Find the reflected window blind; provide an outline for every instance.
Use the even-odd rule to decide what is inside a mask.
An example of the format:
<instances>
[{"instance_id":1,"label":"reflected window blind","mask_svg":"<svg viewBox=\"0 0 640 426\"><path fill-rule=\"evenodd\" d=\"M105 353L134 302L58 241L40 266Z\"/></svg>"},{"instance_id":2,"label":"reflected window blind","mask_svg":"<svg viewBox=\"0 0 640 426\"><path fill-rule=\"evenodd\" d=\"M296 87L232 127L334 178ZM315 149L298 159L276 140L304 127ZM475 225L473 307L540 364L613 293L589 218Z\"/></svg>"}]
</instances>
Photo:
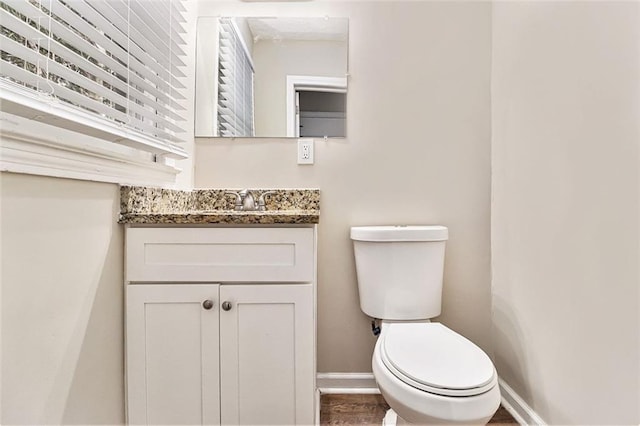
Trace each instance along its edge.
<instances>
[{"instance_id":1,"label":"reflected window blind","mask_svg":"<svg viewBox=\"0 0 640 426\"><path fill-rule=\"evenodd\" d=\"M185 42L182 38L185 7L181 0L1 0L0 5L0 77L2 110L88 135L151 152L179 158L186 158L186 151L179 145L182 141L178 135L184 131L185 122L182 91L185 87L182 80L187 76L182 72Z\"/></svg>"},{"instance_id":2,"label":"reflected window blind","mask_svg":"<svg viewBox=\"0 0 640 426\"><path fill-rule=\"evenodd\" d=\"M236 27L232 20L227 18L221 18L219 28L218 88L217 120L217 136L228 137L237 137L254 136L254 119L253 115L254 105L253 82L254 68L239 35Z\"/></svg>"}]
</instances>

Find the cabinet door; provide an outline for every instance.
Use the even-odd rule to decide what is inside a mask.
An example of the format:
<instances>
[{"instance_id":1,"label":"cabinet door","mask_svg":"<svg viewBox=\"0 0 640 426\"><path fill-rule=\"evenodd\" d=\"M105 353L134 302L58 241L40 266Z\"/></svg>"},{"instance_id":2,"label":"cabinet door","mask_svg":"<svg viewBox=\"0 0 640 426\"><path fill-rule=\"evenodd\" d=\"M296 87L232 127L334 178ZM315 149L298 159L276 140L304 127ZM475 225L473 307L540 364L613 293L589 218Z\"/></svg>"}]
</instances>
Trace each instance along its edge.
<instances>
[{"instance_id":1,"label":"cabinet door","mask_svg":"<svg viewBox=\"0 0 640 426\"><path fill-rule=\"evenodd\" d=\"M207 285L172 284L166 285L127 285L126 332L127 372L127 414L129 424L220 424L219 375L219 303L218 299L219 285ZM209 299L213 306L208 310L203 303Z\"/></svg>"},{"instance_id":2,"label":"cabinet door","mask_svg":"<svg viewBox=\"0 0 640 426\"><path fill-rule=\"evenodd\" d=\"M221 422L226 425L256 425L261 424L284 425L309 425L314 423L314 321L312 284L288 285L261 285L220 286L220 300L224 309L224 302L230 302L230 309L220 311L221 401Z\"/></svg>"}]
</instances>

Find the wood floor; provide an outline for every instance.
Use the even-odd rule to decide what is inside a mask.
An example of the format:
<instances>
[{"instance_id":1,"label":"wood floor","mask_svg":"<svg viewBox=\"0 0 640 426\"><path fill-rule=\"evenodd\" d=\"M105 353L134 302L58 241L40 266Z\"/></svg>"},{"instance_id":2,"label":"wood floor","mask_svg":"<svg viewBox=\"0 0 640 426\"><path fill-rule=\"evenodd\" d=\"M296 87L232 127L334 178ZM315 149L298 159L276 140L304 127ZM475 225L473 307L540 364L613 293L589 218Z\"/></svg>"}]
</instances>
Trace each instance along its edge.
<instances>
[{"instance_id":1,"label":"wood floor","mask_svg":"<svg viewBox=\"0 0 640 426\"><path fill-rule=\"evenodd\" d=\"M320 425L380 425L388 407L381 395L377 394L323 394L321 400ZM489 423L495 426L500 425L517 425L515 419L501 406Z\"/></svg>"}]
</instances>

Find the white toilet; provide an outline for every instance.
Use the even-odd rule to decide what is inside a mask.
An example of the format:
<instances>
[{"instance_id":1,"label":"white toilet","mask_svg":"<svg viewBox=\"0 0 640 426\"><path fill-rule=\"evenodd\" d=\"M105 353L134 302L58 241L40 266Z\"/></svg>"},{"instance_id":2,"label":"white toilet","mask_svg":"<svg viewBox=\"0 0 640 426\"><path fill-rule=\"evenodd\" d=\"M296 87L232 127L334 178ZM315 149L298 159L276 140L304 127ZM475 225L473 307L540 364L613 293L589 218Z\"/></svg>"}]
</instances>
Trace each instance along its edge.
<instances>
[{"instance_id":1,"label":"white toilet","mask_svg":"<svg viewBox=\"0 0 640 426\"><path fill-rule=\"evenodd\" d=\"M445 246L449 230L442 226L371 226L351 228L351 238L354 242L354 247L361 308L370 317L382 320L380 336L376 344L372 361L373 373L383 396L391 408L382 423L388 426L398 424L486 424L499 407L500 401L497 373L489 357L475 344L441 324L428 320L440 315Z\"/></svg>"}]
</instances>

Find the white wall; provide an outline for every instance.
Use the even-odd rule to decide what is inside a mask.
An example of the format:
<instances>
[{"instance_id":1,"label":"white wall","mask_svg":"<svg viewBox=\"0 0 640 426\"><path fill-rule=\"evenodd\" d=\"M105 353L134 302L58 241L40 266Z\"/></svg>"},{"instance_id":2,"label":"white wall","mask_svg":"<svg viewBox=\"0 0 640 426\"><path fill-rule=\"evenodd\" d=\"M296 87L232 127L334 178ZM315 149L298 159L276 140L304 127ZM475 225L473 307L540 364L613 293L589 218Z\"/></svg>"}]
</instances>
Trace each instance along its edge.
<instances>
[{"instance_id":1,"label":"white wall","mask_svg":"<svg viewBox=\"0 0 640 426\"><path fill-rule=\"evenodd\" d=\"M299 167L296 163L296 144L294 140L274 139L197 139L195 182L197 187L317 187L321 189L321 218L319 228L318 368L320 372L371 372L371 355L375 338L371 335L368 318L360 311L349 230L351 225L378 224L443 224L450 227L450 239L447 250L443 314L441 320L490 351L489 201L490 177L490 67L491 7L488 3L432 2L336 2L332 1L283 4L227 3L209 2L201 13L259 15L349 17L349 84L347 100L347 138L327 141L317 140L315 147L316 165Z\"/></svg>"},{"instance_id":2,"label":"white wall","mask_svg":"<svg viewBox=\"0 0 640 426\"><path fill-rule=\"evenodd\" d=\"M118 185L5 173L0 174L1 201L0 214L2 349L2 392L0 408L0 424L120 424L124 422L123 344L123 229L116 222L119 209Z\"/></svg>"},{"instance_id":3,"label":"white wall","mask_svg":"<svg viewBox=\"0 0 640 426\"><path fill-rule=\"evenodd\" d=\"M639 424L639 364L639 249L638 168L640 73L640 2L497 2L493 9L492 259L493 271L493 350L499 374L548 424Z\"/></svg>"}]
</instances>

